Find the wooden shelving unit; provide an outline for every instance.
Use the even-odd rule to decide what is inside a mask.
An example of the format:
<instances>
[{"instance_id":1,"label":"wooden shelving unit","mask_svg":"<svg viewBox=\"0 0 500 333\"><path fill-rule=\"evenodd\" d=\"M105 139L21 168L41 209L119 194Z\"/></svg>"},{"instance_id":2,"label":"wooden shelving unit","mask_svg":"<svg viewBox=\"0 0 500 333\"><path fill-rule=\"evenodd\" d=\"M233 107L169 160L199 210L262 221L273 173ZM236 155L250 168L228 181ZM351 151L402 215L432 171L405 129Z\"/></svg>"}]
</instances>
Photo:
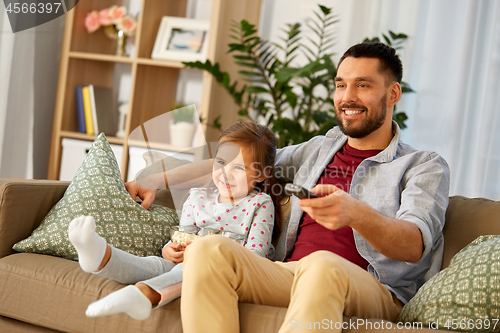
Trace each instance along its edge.
<instances>
[{"instance_id":1,"label":"wooden shelving unit","mask_svg":"<svg viewBox=\"0 0 500 333\"><path fill-rule=\"evenodd\" d=\"M125 138L107 137L110 143L122 145L124 153L121 162L122 178L126 180L128 167L128 136L135 129L153 118L165 113L175 101L177 83L180 72L185 66L180 62L156 60L150 58L162 16L172 16L185 17L187 0L142 0L137 31L135 37L135 53L129 57L115 56L113 43L101 31L91 34L87 33L83 24L86 14L92 10L97 10L124 3L116 0L81 0L75 8L67 13L59 76L58 89L54 117L48 179L55 179L59 177L62 150L61 141L64 137L92 141L95 137L78 132L75 92L75 86L93 84L99 86L114 87L114 76L117 66L125 66L131 73L132 81L126 121ZM212 0L208 54L208 59L222 63L224 69L236 77L237 70L227 52L231 20L245 19L258 24L262 0ZM221 114L223 126L228 126L238 119L236 107L228 95L219 87L209 74L203 73L203 92L198 110L204 119L210 122ZM209 141L216 141L219 133L204 124L204 131ZM158 145L173 150L184 150L165 143Z\"/></svg>"}]
</instances>

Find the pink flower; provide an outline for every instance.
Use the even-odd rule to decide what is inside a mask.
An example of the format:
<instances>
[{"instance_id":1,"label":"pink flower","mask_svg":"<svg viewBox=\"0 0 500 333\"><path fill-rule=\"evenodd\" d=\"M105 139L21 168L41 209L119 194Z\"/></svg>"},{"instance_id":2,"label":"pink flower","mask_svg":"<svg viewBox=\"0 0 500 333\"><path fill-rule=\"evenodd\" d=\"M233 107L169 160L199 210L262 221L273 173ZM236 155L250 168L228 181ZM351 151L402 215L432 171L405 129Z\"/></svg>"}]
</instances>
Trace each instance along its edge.
<instances>
[{"instance_id":1,"label":"pink flower","mask_svg":"<svg viewBox=\"0 0 500 333\"><path fill-rule=\"evenodd\" d=\"M126 16L122 21L122 22L117 24L117 28L120 30L123 30L124 32L127 36L131 36L134 35L137 25L136 21L132 18L128 16Z\"/></svg>"},{"instance_id":2,"label":"pink flower","mask_svg":"<svg viewBox=\"0 0 500 333\"><path fill-rule=\"evenodd\" d=\"M109 9L104 9L99 12L99 21L102 26L108 26L113 24L113 16L110 14L112 14L110 10L111 8Z\"/></svg>"},{"instance_id":3,"label":"pink flower","mask_svg":"<svg viewBox=\"0 0 500 333\"><path fill-rule=\"evenodd\" d=\"M117 7L119 6L112 6L110 9L111 14L113 18L113 22L114 24L118 24L123 20L127 13L127 11L125 7L123 6Z\"/></svg>"},{"instance_id":4,"label":"pink flower","mask_svg":"<svg viewBox=\"0 0 500 333\"><path fill-rule=\"evenodd\" d=\"M86 17L84 22L85 28L86 28L88 33L92 33L99 29L101 25L100 26L99 19L99 14L97 11L93 11L88 13Z\"/></svg>"}]
</instances>

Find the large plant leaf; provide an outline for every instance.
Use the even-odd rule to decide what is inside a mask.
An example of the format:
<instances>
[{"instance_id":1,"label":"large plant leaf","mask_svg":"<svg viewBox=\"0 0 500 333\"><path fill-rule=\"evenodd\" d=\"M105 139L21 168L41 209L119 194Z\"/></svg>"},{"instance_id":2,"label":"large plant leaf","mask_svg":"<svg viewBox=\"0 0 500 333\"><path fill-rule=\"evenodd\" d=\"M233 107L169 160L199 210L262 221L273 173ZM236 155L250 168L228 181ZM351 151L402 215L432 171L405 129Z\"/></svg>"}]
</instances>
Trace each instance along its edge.
<instances>
[{"instance_id":1,"label":"large plant leaf","mask_svg":"<svg viewBox=\"0 0 500 333\"><path fill-rule=\"evenodd\" d=\"M245 88L245 91L249 93L253 93L257 94L262 93L268 93L269 91L269 90L263 87L259 86L249 86Z\"/></svg>"}]
</instances>

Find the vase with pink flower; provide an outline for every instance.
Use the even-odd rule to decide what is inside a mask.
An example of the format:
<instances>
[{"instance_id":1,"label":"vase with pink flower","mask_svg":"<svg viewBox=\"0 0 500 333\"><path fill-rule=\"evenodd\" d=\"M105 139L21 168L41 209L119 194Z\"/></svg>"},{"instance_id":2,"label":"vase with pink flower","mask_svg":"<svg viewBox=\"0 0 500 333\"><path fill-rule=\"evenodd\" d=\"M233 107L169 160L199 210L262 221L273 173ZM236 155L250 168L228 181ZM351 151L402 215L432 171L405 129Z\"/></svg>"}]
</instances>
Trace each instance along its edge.
<instances>
[{"instance_id":1,"label":"vase with pink flower","mask_svg":"<svg viewBox=\"0 0 500 333\"><path fill-rule=\"evenodd\" d=\"M88 33L93 33L103 27L103 32L107 37L116 42L116 55L121 56L127 56L125 48L127 42L127 38L134 35L136 30L137 24L136 20L127 14L127 9L123 6L118 6L114 5L114 6L99 11L95 10L88 13L84 23Z\"/></svg>"}]
</instances>

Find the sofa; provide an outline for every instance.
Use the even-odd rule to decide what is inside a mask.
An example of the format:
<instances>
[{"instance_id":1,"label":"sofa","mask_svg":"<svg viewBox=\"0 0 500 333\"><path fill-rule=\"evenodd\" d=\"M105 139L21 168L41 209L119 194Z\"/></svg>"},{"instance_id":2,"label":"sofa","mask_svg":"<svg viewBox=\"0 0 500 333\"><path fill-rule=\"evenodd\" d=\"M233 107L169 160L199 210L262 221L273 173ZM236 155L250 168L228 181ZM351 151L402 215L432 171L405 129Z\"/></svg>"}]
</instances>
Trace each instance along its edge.
<instances>
[{"instance_id":1,"label":"sofa","mask_svg":"<svg viewBox=\"0 0 500 333\"><path fill-rule=\"evenodd\" d=\"M45 255L26 253L15 253L12 249L13 244L29 236L40 223L51 208L63 195L69 183L57 181L8 178L0 180L0 332L181 332L180 307L179 299L153 311L151 317L144 321L136 321L125 315L118 315L100 318L87 318L84 312L90 303L124 286L119 283L99 276L83 272L75 261ZM468 198L460 196L452 196L446 216L446 225L444 229L445 244L442 268L445 268L456 253L480 235L500 234L500 203L482 198ZM239 303L241 332L252 333L277 332L283 321L287 308ZM172 204L168 190L158 191L156 202L167 206ZM344 332L368 332L372 326L365 325L360 327L344 329ZM437 330L425 328L419 329L409 327L397 330L409 332L436 332ZM367 322L375 323L381 321L367 318ZM354 321L360 318L343 318L347 321ZM208 326L206 332L211 332Z\"/></svg>"}]
</instances>

